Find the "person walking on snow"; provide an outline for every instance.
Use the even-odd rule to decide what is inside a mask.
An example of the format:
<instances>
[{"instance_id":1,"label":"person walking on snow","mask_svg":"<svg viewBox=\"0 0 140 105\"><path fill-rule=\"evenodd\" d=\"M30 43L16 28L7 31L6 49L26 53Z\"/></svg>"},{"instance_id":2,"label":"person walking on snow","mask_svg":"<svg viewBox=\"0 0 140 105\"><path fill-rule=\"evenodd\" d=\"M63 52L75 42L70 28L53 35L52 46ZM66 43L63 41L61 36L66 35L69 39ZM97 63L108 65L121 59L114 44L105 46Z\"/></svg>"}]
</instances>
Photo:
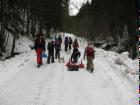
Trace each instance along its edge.
<instances>
[{"instance_id":1,"label":"person walking on snow","mask_svg":"<svg viewBox=\"0 0 140 105\"><path fill-rule=\"evenodd\" d=\"M60 40L60 51L61 49L62 39L60 34L59 36L58 39L59 42Z\"/></svg>"},{"instance_id":2,"label":"person walking on snow","mask_svg":"<svg viewBox=\"0 0 140 105\"><path fill-rule=\"evenodd\" d=\"M48 57L47 62L49 65L50 61L50 59L53 64L54 62L54 46L55 44L54 43L56 42L52 41L50 43L49 41L47 46L48 52Z\"/></svg>"},{"instance_id":3,"label":"person walking on snow","mask_svg":"<svg viewBox=\"0 0 140 105\"><path fill-rule=\"evenodd\" d=\"M61 45L61 41L60 43L59 39L56 38L55 41L55 58L57 59L58 58L59 60L60 56Z\"/></svg>"},{"instance_id":4,"label":"person walking on snow","mask_svg":"<svg viewBox=\"0 0 140 105\"><path fill-rule=\"evenodd\" d=\"M78 48L74 48L73 51L73 52L71 56L71 62L73 63L77 63L78 62L78 58L82 55L81 54L78 50Z\"/></svg>"},{"instance_id":5,"label":"person walking on snow","mask_svg":"<svg viewBox=\"0 0 140 105\"><path fill-rule=\"evenodd\" d=\"M43 34L38 34L36 37L34 45L34 48L36 52L37 56L37 63L39 68L41 64L42 66L42 52L46 53L45 52L46 48L45 50L45 39L43 38Z\"/></svg>"},{"instance_id":6,"label":"person walking on snow","mask_svg":"<svg viewBox=\"0 0 140 105\"><path fill-rule=\"evenodd\" d=\"M69 52L71 50L71 46L73 41L72 40L70 36L69 39Z\"/></svg>"},{"instance_id":7,"label":"person walking on snow","mask_svg":"<svg viewBox=\"0 0 140 105\"><path fill-rule=\"evenodd\" d=\"M75 39L73 43L73 48L79 48L79 45L77 39Z\"/></svg>"},{"instance_id":8,"label":"person walking on snow","mask_svg":"<svg viewBox=\"0 0 140 105\"><path fill-rule=\"evenodd\" d=\"M66 53L68 49L68 47L69 42L68 41L68 37L66 37L64 41L65 49Z\"/></svg>"},{"instance_id":9,"label":"person walking on snow","mask_svg":"<svg viewBox=\"0 0 140 105\"><path fill-rule=\"evenodd\" d=\"M93 72L94 68L93 60L95 57L95 52L93 46L91 42L89 42L87 47L85 48L84 55L84 60L86 55L87 59L87 68L86 69L91 71L91 74Z\"/></svg>"}]
</instances>

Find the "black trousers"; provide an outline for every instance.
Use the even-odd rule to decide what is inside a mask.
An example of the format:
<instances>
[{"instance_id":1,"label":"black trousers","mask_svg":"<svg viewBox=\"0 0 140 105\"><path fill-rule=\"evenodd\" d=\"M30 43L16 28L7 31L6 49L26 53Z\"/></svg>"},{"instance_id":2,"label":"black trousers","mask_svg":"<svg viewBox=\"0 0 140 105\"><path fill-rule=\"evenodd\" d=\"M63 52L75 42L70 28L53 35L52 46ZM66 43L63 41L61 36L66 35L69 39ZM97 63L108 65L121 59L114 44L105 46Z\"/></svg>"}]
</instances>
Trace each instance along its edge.
<instances>
[{"instance_id":1,"label":"black trousers","mask_svg":"<svg viewBox=\"0 0 140 105\"><path fill-rule=\"evenodd\" d=\"M49 65L50 61L53 63L54 63L54 52L48 52L48 57L47 62Z\"/></svg>"},{"instance_id":2,"label":"black trousers","mask_svg":"<svg viewBox=\"0 0 140 105\"><path fill-rule=\"evenodd\" d=\"M60 51L61 50L57 49L55 51L55 58L57 59L58 58L59 60L60 56Z\"/></svg>"},{"instance_id":3,"label":"black trousers","mask_svg":"<svg viewBox=\"0 0 140 105\"><path fill-rule=\"evenodd\" d=\"M68 45L65 45L65 51L69 50L68 49Z\"/></svg>"},{"instance_id":4,"label":"black trousers","mask_svg":"<svg viewBox=\"0 0 140 105\"><path fill-rule=\"evenodd\" d=\"M69 50L71 50L71 44L69 44Z\"/></svg>"}]
</instances>

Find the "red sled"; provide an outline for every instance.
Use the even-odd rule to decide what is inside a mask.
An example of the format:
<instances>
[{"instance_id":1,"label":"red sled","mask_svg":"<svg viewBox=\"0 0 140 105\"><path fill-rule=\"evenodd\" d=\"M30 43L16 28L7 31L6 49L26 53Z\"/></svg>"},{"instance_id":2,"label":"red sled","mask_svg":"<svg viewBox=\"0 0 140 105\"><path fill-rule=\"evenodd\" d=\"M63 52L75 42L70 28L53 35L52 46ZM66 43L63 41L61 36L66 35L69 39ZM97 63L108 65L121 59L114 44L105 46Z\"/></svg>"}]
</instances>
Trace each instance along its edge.
<instances>
[{"instance_id":1,"label":"red sled","mask_svg":"<svg viewBox=\"0 0 140 105\"><path fill-rule=\"evenodd\" d=\"M81 60L81 64L72 63L69 59L69 61L66 65L67 68L68 66L68 70L71 71L78 71L80 67L82 70L85 66L84 63L83 65Z\"/></svg>"}]
</instances>

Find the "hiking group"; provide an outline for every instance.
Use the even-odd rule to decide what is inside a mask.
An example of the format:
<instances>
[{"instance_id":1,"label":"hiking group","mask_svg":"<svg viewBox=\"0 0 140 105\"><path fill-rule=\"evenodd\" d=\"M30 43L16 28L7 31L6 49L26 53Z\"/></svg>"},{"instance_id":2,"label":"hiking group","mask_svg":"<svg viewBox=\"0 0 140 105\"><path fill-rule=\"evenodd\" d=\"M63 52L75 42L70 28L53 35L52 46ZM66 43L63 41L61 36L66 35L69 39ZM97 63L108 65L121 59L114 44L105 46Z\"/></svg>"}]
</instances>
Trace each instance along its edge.
<instances>
[{"instance_id":1,"label":"hiking group","mask_svg":"<svg viewBox=\"0 0 140 105\"><path fill-rule=\"evenodd\" d=\"M47 61L48 65L49 63L53 63L55 62L54 58L56 59L60 59L60 51L62 50L61 46L63 41L62 40L61 35L58 36L60 37L55 37L55 40L49 41L47 45L48 54ZM80 51L78 50L79 46L77 39L76 39L73 41L71 37L67 37L67 35L64 40L64 51L67 52L69 51L70 52L73 46L73 51L71 55L71 59L70 57L71 62L75 64L78 63L78 60L81 55ZM37 56L37 67L39 67L43 64L42 61L42 55L45 54L46 48L45 38L43 34L38 34L35 36L34 47L33 45L32 49L35 49ZM84 54L84 58L83 56L84 60L86 56L87 60L87 65L86 69L89 70L91 71L89 72L93 72L94 68L93 59L94 61L95 56L95 52L93 46L93 45L90 41L85 49Z\"/></svg>"}]
</instances>

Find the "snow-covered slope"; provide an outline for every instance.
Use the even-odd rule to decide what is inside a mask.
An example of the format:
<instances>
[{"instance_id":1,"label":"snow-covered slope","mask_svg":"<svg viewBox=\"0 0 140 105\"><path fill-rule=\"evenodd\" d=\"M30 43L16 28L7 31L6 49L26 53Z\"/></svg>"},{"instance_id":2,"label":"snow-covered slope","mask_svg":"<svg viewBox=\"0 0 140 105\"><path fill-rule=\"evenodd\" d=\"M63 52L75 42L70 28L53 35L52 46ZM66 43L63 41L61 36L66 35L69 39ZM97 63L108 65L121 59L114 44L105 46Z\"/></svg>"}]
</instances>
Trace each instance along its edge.
<instances>
[{"instance_id":1,"label":"snow-covered slope","mask_svg":"<svg viewBox=\"0 0 140 105\"><path fill-rule=\"evenodd\" d=\"M96 57L94 61L95 71L92 73L90 73L84 69L80 69L79 71L67 71L66 64L70 57L70 55L62 50L60 55L65 57L65 63L58 63L58 60L55 60L55 63L51 64L47 64L45 59L43 59L43 65L41 68L37 68L36 63L36 55L34 51L29 51L23 54L19 55L14 58L4 61L0 61L0 105L138 105L138 75L139 63L138 59L136 60L132 60L128 58L128 54L125 52L119 55L119 54L112 52L108 52L101 49L96 49ZM79 62L82 60L83 56L84 49L87 43L80 42L80 50L82 54L81 59L80 57ZM65 34L65 36L72 36L74 40L76 37L70 34ZM82 61L85 65L86 60Z\"/></svg>"}]
</instances>

